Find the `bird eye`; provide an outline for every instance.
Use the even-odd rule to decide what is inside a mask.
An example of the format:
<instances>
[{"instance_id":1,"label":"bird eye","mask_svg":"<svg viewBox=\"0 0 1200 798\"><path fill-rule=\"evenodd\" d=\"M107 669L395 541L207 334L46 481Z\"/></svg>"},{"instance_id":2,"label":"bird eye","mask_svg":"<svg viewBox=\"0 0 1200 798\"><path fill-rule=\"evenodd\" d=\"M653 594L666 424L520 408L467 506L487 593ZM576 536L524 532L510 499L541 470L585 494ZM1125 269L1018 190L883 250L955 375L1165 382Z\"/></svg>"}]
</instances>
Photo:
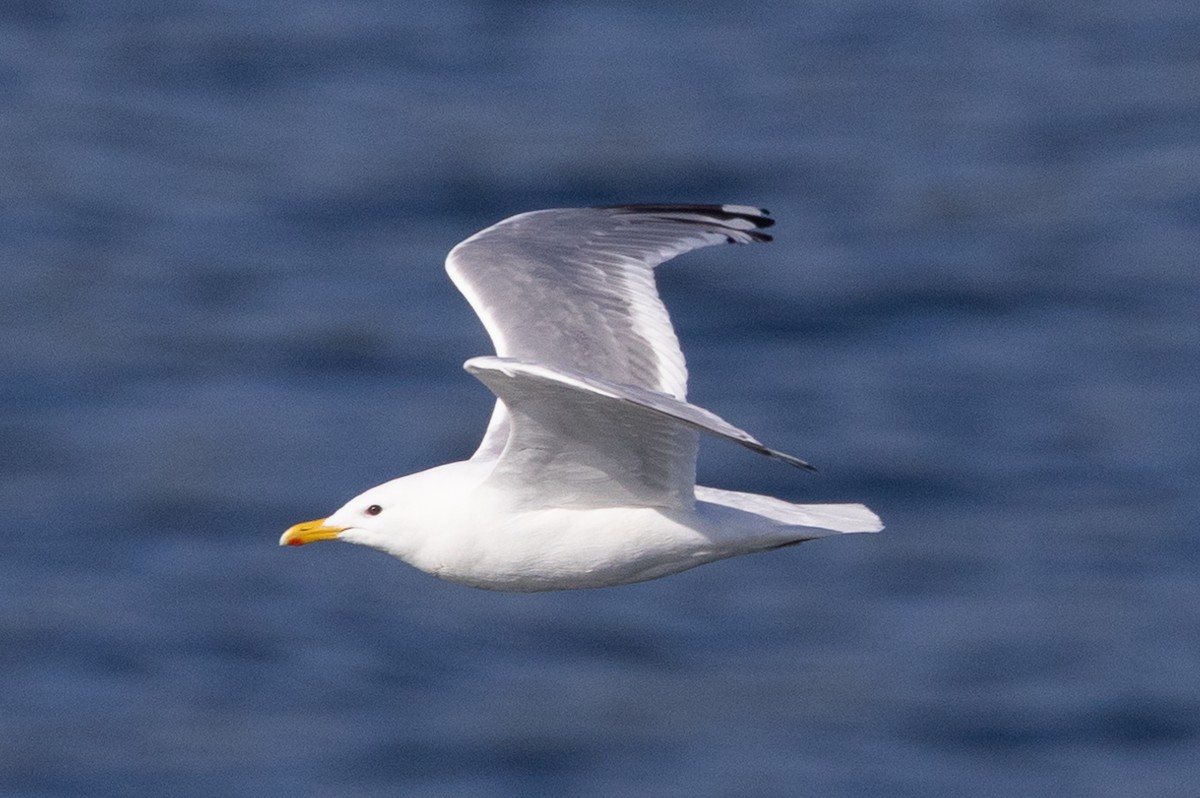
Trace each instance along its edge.
<instances>
[{"instance_id":1,"label":"bird eye","mask_svg":"<svg viewBox=\"0 0 1200 798\"><path fill-rule=\"evenodd\" d=\"M382 506L374 504L366 508L365 512L367 515L374 516L380 514L382 511Z\"/></svg>"}]
</instances>

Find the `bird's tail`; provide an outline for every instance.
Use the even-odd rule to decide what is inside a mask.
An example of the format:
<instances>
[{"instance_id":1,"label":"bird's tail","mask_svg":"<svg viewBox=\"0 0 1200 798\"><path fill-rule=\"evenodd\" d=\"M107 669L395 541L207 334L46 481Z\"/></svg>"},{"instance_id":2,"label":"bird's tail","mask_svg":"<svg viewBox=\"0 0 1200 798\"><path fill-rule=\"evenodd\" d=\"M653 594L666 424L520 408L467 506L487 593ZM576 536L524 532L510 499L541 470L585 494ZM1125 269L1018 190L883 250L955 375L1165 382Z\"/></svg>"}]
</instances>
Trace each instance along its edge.
<instances>
[{"instance_id":1,"label":"bird's tail","mask_svg":"<svg viewBox=\"0 0 1200 798\"><path fill-rule=\"evenodd\" d=\"M795 504L769 496L696 486L696 500L760 516L787 527L804 527L806 532L805 539L840 533L873 533L884 529L881 520L873 511L861 504Z\"/></svg>"}]
</instances>

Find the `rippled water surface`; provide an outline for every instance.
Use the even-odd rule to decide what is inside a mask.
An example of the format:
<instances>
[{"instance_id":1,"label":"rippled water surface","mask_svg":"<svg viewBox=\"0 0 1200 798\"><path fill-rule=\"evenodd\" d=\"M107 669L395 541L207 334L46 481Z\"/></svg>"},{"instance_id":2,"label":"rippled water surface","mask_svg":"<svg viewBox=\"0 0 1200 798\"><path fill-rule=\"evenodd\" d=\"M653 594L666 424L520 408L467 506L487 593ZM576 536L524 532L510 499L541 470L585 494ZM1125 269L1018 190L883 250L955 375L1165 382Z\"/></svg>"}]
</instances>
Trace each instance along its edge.
<instances>
[{"instance_id":1,"label":"rippled water surface","mask_svg":"<svg viewBox=\"0 0 1200 798\"><path fill-rule=\"evenodd\" d=\"M46 3L0 8L0 429L0 793L6 796L521 795L788 796L1189 796L1200 775L1200 423L1200 10L1190 2L667 3ZM329 512L368 485L472 452L490 412L490 396L459 364L490 349L480 326L440 269L446 250L487 223L532 208L635 201L736 201L769 207L779 222L771 246L709 248L669 264L659 279L690 361L693 400L823 469L812 478L723 444L706 445L699 468L704 482L810 501L865 500L889 529L716 564L656 582L609 590L513 597L444 584L373 551L342 545L277 549L284 526Z\"/></svg>"}]
</instances>

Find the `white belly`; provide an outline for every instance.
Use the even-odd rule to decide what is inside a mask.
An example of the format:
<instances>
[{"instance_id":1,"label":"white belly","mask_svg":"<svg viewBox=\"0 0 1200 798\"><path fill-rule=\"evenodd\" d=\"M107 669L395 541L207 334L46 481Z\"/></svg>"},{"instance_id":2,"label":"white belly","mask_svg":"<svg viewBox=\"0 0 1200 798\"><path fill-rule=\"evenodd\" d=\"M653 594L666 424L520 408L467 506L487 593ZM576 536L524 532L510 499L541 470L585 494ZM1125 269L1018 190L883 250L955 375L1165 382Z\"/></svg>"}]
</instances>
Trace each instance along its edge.
<instances>
[{"instance_id":1,"label":"white belly","mask_svg":"<svg viewBox=\"0 0 1200 798\"><path fill-rule=\"evenodd\" d=\"M543 509L512 514L466 513L453 529L445 528L411 557L410 564L447 580L481 588L512 591L538 591L618 585L660 577L738 553L698 528L704 526L693 513L644 508Z\"/></svg>"}]
</instances>

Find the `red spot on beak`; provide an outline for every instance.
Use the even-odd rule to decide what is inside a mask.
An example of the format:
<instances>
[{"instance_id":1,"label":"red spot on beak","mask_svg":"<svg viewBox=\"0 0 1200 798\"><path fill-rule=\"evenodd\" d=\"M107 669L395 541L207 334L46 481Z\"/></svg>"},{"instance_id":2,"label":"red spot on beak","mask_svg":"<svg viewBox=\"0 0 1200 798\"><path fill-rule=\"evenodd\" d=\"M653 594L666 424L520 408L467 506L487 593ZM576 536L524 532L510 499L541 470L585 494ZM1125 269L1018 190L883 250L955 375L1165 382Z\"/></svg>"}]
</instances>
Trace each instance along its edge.
<instances>
[{"instance_id":1,"label":"red spot on beak","mask_svg":"<svg viewBox=\"0 0 1200 798\"><path fill-rule=\"evenodd\" d=\"M298 538L293 538L287 542L287 546L300 546L305 544L305 541Z\"/></svg>"}]
</instances>

